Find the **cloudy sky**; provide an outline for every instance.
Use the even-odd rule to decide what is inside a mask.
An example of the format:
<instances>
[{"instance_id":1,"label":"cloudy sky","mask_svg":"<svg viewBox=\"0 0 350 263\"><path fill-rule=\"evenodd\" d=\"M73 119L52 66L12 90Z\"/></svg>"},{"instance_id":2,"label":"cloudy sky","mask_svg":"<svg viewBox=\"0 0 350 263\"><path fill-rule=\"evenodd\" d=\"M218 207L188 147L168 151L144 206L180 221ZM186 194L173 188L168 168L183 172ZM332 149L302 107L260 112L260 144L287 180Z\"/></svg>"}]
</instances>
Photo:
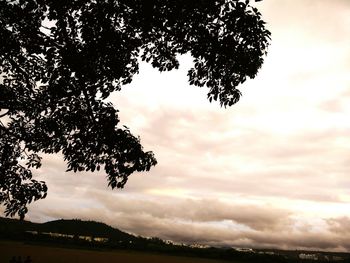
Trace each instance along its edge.
<instances>
[{"instance_id":1,"label":"cloudy sky","mask_svg":"<svg viewBox=\"0 0 350 263\"><path fill-rule=\"evenodd\" d=\"M176 241L247 247L269 247L350 251L350 33L350 0L267 0L255 4L261 11L269 29L272 33L272 42L267 58L258 76L240 87L243 97L239 103L228 109L221 108L215 103L210 104L206 98L207 90L188 85L186 74L193 62L190 56L180 56L181 66L179 70L165 73L160 73L147 64L141 64L141 69L131 85L125 86L121 92L112 96L111 100L120 111L121 121L130 128L133 133L140 136L145 149L154 151L159 164L149 172L132 175L124 190L110 190L105 177L102 173L65 173L65 165L61 156L45 156L43 168L36 172L36 177L46 181L49 187L49 197L32 205L27 219L38 222L62 218L77 218L101 221L129 232L146 236L155 236Z\"/></svg>"}]
</instances>

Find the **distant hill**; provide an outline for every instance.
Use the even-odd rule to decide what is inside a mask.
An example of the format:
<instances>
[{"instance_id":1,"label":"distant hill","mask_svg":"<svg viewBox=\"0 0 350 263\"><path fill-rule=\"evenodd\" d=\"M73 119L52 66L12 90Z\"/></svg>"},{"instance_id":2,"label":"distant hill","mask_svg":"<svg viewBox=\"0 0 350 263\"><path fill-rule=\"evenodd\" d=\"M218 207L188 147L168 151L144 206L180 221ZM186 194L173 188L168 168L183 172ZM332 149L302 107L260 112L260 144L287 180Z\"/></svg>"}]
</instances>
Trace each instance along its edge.
<instances>
[{"instance_id":1,"label":"distant hill","mask_svg":"<svg viewBox=\"0 0 350 263\"><path fill-rule=\"evenodd\" d=\"M66 220L60 219L62 220L57 220L44 223L39 225L40 232L53 232L65 234L86 236L103 237L109 238L111 240L135 240L135 236L131 235L103 223L93 221L71 220Z\"/></svg>"},{"instance_id":2,"label":"distant hill","mask_svg":"<svg viewBox=\"0 0 350 263\"><path fill-rule=\"evenodd\" d=\"M52 221L44 223L33 223L29 221L20 221L15 219L3 218L0 217L0 234L7 236L10 235L19 235L24 233L27 231L36 231L39 233L48 232L65 234L70 235L90 236L95 237L103 237L107 238L112 241L133 241L138 238L134 236L107 225L106 224L93 221L71 220L64 220L64 219Z\"/></svg>"}]
</instances>

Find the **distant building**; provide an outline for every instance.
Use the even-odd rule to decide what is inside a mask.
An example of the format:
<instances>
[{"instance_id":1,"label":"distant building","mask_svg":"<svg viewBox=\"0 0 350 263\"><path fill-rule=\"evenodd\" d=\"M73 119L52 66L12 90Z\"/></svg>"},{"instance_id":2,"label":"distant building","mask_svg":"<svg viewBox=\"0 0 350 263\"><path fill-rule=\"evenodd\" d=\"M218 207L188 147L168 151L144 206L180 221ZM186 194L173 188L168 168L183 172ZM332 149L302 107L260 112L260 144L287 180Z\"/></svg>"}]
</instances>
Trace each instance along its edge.
<instances>
[{"instance_id":1,"label":"distant building","mask_svg":"<svg viewBox=\"0 0 350 263\"><path fill-rule=\"evenodd\" d=\"M64 234L59 233L47 232L41 232L41 234L46 235L48 235L52 237L57 237L70 238L74 238L74 235Z\"/></svg>"},{"instance_id":2,"label":"distant building","mask_svg":"<svg viewBox=\"0 0 350 263\"><path fill-rule=\"evenodd\" d=\"M208 248L211 246L199 244L193 244L189 246L192 248Z\"/></svg>"},{"instance_id":3,"label":"distant building","mask_svg":"<svg viewBox=\"0 0 350 263\"><path fill-rule=\"evenodd\" d=\"M92 239L96 242L104 242L102 243L108 242L109 239L108 238L100 237L95 237Z\"/></svg>"},{"instance_id":4,"label":"distant building","mask_svg":"<svg viewBox=\"0 0 350 263\"><path fill-rule=\"evenodd\" d=\"M79 239L85 240L91 242L92 241L92 237L90 236L78 236Z\"/></svg>"},{"instance_id":5,"label":"distant building","mask_svg":"<svg viewBox=\"0 0 350 263\"><path fill-rule=\"evenodd\" d=\"M311 254L301 253L300 255L299 253L299 258L302 259L314 260L318 260L318 255L316 254Z\"/></svg>"},{"instance_id":6,"label":"distant building","mask_svg":"<svg viewBox=\"0 0 350 263\"><path fill-rule=\"evenodd\" d=\"M186 246L186 244L180 242L176 242L171 240L165 240L164 242L167 244L177 246Z\"/></svg>"},{"instance_id":7,"label":"distant building","mask_svg":"<svg viewBox=\"0 0 350 263\"><path fill-rule=\"evenodd\" d=\"M94 241L97 242L108 242L109 239L104 237L99 237L85 236L79 235L81 236L76 236L80 239L90 242ZM74 237L74 235L64 234L60 233L46 232L41 232L41 234L46 235L53 237L65 238L69 238L73 239ZM36 231L25 231L28 233L34 234L38 234L38 232Z\"/></svg>"}]
</instances>

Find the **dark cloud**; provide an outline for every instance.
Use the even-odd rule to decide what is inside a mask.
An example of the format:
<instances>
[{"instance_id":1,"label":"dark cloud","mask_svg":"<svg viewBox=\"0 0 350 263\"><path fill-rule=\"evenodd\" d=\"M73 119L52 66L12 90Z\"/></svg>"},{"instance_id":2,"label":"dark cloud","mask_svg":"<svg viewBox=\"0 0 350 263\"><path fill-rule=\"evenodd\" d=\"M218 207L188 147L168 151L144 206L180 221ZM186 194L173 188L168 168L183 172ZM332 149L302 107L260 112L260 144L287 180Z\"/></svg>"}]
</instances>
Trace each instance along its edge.
<instances>
[{"instance_id":1,"label":"dark cloud","mask_svg":"<svg viewBox=\"0 0 350 263\"><path fill-rule=\"evenodd\" d=\"M177 200L173 198L163 198L158 201L136 200L123 199L119 198L117 202L113 202L110 200L99 200L106 205L107 209L111 211L116 211L130 215L147 214L153 217L162 218L169 218L179 220L198 222L211 222L232 221L256 230L273 229L281 228L289 219L289 212L281 209L278 209L268 206L263 207L255 205L249 205L229 204L222 202L208 199L198 200L192 200L188 199L182 200ZM105 196L99 196L103 199L110 199L110 197Z\"/></svg>"}]
</instances>

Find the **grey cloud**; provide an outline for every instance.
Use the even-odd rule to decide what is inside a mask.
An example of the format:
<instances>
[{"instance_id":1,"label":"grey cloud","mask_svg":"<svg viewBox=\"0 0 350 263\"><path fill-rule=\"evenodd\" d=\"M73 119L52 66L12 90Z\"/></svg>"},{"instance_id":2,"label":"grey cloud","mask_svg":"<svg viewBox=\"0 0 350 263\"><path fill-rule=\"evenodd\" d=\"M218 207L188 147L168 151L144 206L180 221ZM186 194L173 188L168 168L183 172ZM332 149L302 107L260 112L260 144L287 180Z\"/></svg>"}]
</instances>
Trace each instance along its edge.
<instances>
[{"instance_id":1,"label":"grey cloud","mask_svg":"<svg viewBox=\"0 0 350 263\"><path fill-rule=\"evenodd\" d=\"M154 218L180 220L190 222L214 222L231 221L238 224L244 225L252 229L259 230L276 230L282 228L291 221L289 211L272 207L273 206L246 205L231 203L226 203L219 201L208 199L197 200L189 199L179 199L168 197L160 197L157 199L151 199L147 200L147 194L139 198L131 198L126 196L122 196L117 193L113 194L95 190L88 192L83 196L87 200L77 201L78 203L88 203L91 208L95 204L100 207L104 207L108 212L112 213L116 212L120 214L137 217L141 215L148 215ZM74 207L74 202L72 203L66 203L65 205ZM61 204L56 210L63 209ZM82 211L87 207L82 204Z\"/></svg>"},{"instance_id":2,"label":"grey cloud","mask_svg":"<svg viewBox=\"0 0 350 263\"><path fill-rule=\"evenodd\" d=\"M338 242L340 241L338 237L326 232L312 233L289 232L273 233L263 233L251 233L246 235L251 241L253 243L257 244L262 243L266 246L273 246L277 243L280 248L288 248L292 247L296 249L323 250L343 250L347 248L347 243Z\"/></svg>"},{"instance_id":3,"label":"grey cloud","mask_svg":"<svg viewBox=\"0 0 350 263\"><path fill-rule=\"evenodd\" d=\"M153 217L162 218L175 218L181 220L199 222L205 222L231 220L236 223L244 225L254 229L274 229L282 227L290 215L289 211L266 206L262 207L257 205L241 205L233 203L226 203L212 199L202 199L198 200L184 199L162 196L157 197L147 193L138 192L134 192L134 198L129 191L118 190L114 191L105 189L102 185L95 184L95 189L83 185L87 182L81 182L82 186L74 185L66 188L59 184L49 194L46 199L35 203L30 207L30 211L48 209L51 211L56 211L52 216L53 219L57 212L62 215L74 210L78 213L89 207L105 207L108 212L118 211L118 213L137 215L142 214L148 214ZM157 185L157 189L162 189L162 186Z\"/></svg>"},{"instance_id":4,"label":"grey cloud","mask_svg":"<svg viewBox=\"0 0 350 263\"><path fill-rule=\"evenodd\" d=\"M337 234L347 234L349 237L350 239L350 218L348 217L341 217L337 218L331 218L327 220L327 222L329 226L329 230Z\"/></svg>"},{"instance_id":5,"label":"grey cloud","mask_svg":"<svg viewBox=\"0 0 350 263\"><path fill-rule=\"evenodd\" d=\"M198 129L197 124L201 130L212 122L220 124L218 131L230 130L230 127L222 127L224 122L221 117L207 117L208 121L193 124L193 115L186 119L186 114L182 112L171 114L174 123L171 126L175 135L170 139L157 143L157 138L168 136L166 130L170 128L161 129L162 125L166 125L156 116L145 137L154 141L159 164L148 173L136 174L131 176L126 187L128 193L144 191L151 188L176 187L197 191L201 190L210 193L221 192L247 194L281 196L302 199L337 201L337 197L332 192L333 187L338 188L342 185L333 185L327 181L328 172L334 173L338 170L340 175L348 173L349 169L346 160L338 157L347 155L345 150L329 149L332 138L338 138L345 135L347 131L331 131L319 132L311 131L299 136L288 137L288 145L285 139L270 135L261 135L261 140L258 135L259 131L251 132L235 137L221 137L217 134L211 135L209 130L207 134L191 135L187 138L183 138L182 134L177 132L176 129L185 129L184 133ZM46 180L54 192L57 187L63 187L67 194L72 194L76 188L81 190L92 185L105 189L107 184L103 174L70 174L64 173L64 164L59 158L55 158L49 169L43 171L42 179ZM248 172L237 171L236 167L255 164L262 165L260 171ZM186 130L183 126L179 128L176 120L185 123ZM211 162L206 156L206 151L213 156ZM322 193L313 193L310 189L317 190L322 189ZM182 141L186 143L182 148L177 144ZM153 133L151 127L159 127ZM294 188L298 188L298 192L290 191ZM211 116L206 111L205 116ZM257 183L260 179L264 183ZM222 167L221 162L226 164ZM250 141L254 141L253 145Z\"/></svg>"}]
</instances>

